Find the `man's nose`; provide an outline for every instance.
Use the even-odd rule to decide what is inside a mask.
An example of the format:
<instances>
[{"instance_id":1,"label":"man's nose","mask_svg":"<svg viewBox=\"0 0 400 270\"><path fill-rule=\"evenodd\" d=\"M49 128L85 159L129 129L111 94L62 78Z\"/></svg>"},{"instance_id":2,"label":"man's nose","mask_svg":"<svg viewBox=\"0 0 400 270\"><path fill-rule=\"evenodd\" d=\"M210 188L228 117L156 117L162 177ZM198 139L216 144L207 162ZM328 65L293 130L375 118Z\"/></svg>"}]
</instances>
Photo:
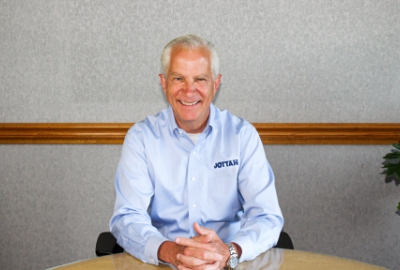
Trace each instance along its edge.
<instances>
[{"instance_id":1,"label":"man's nose","mask_svg":"<svg viewBox=\"0 0 400 270\"><path fill-rule=\"evenodd\" d=\"M185 84L185 89L186 91L191 92L195 90L195 88L194 81L188 80L187 80Z\"/></svg>"}]
</instances>

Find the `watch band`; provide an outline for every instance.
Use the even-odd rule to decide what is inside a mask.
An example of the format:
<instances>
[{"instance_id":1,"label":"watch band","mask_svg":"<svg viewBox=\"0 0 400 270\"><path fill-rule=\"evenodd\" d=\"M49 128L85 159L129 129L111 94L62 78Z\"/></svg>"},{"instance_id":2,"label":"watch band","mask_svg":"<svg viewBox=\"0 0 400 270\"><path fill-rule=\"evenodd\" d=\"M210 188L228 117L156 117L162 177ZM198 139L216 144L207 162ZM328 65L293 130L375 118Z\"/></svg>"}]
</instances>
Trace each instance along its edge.
<instances>
[{"instance_id":1,"label":"watch band","mask_svg":"<svg viewBox=\"0 0 400 270\"><path fill-rule=\"evenodd\" d=\"M227 265L228 269L234 269L238 266L239 260L238 256L234 247L231 243L226 243L228 247L230 254L230 256L228 260Z\"/></svg>"}]
</instances>

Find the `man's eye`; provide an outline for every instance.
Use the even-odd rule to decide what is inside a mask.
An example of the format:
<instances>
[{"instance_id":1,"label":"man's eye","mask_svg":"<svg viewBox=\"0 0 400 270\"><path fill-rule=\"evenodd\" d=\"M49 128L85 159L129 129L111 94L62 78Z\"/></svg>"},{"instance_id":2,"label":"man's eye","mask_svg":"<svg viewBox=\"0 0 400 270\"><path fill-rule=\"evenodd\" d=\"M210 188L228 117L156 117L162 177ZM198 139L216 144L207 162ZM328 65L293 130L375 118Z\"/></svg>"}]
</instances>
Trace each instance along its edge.
<instances>
[{"instance_id":1,"label":"man's eye","mask_svg":"<svg viewBox=\"0 0 400 270\"><path fill-rule=\"evenodd\" d=\"M207 79L203 78L199 78L196 80L201 81L205 81Z\"/></svg>"},{"instance_id":2,"label":"man's eye","mask_svg":"<svg viewBox=\"0 0 400 270\"><path fill-rule=\"evenodd\" d=\"M179 77L175 77L174 80L177 81L181 81L183 79Z\"/></svg>"}]
</instances>

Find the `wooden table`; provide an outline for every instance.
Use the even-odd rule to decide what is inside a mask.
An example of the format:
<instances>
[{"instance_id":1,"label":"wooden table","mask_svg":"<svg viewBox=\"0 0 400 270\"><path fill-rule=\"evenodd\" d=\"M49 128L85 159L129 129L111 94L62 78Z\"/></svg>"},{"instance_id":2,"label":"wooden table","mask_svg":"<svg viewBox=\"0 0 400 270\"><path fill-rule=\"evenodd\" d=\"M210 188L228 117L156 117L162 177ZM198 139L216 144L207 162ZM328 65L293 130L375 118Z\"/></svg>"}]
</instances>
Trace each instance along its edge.
<instances>
[{"instance_id":1,"label":"wooden table","mask_svg":"<svg viewBox=\"0 0 400 270\"><path fill-rule=\"evenodd\" d=\"M335 269L367 270L386 269L377 266L352 260L326 255L296 250L280 249L273 248L260 255L252 261L240 263L237 269L240 270L254 269L273 270L278 269L283 270L322 269L326 270ZM127 253L123 253L113 255L100 257L69 264L50 269L65 270L118 270L139 269L143 270L172 269L166 265L161 265L157 266L144 263Z\"/></svg>"}]
</instances>

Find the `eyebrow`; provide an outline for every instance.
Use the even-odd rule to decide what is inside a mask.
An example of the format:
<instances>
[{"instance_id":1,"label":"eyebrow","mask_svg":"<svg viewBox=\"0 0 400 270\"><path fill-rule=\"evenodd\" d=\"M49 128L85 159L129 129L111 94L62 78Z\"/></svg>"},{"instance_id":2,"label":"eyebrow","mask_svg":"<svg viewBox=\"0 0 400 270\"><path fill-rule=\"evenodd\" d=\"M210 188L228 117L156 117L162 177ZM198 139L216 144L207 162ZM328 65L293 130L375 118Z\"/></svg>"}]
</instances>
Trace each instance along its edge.
<instances>
[{"instance_id":1,"label":"eyebrow","mask_svg":"<svg viewBox=\"0 0 400 270\"><path fill-rule=\"evenodd\" d=\"M182 74L174 72L173 72L169 74L167 75L169 76L184 76Z\"/></svg>"}]
</instances>

